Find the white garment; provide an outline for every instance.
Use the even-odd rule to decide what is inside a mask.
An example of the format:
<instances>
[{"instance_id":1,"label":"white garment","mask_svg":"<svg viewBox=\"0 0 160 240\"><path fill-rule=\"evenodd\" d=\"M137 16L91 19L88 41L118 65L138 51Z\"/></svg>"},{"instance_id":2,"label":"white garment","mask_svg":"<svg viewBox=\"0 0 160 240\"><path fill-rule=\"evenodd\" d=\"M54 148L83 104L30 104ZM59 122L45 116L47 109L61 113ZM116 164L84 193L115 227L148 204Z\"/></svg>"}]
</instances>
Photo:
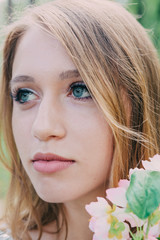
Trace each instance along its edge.
<instances>
[{"instance_id":1,"label":"white garment","mask_svg":"<svg viewBox=\"0 0 160 240\"><path fill-rule=\"evenodd\" d=\"M13 240L12 237L10 237L7 233L3 232L0 230L0 240Z\"/></svg>"}]
</instances>

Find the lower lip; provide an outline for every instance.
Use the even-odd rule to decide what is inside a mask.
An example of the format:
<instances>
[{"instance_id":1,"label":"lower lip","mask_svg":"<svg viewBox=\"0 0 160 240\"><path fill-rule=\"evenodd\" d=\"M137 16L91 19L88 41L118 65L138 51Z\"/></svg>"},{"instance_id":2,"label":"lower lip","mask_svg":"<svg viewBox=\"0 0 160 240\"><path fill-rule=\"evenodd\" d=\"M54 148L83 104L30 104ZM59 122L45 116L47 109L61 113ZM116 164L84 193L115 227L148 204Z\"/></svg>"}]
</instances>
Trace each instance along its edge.
<instances>
[{"instance_id":1,"label":"lower lip","mask_svg":"<svg viewBox=\"0 0 160 240\"><path fill-rule=\"evenodd\" d=\"M57 160L51 161L38 160L33 162L33 166L36 171L43 173L52 173L60 171L65 169L71 166L74 162L75 161L55 161Z\"/></svg>"}]
</instances>

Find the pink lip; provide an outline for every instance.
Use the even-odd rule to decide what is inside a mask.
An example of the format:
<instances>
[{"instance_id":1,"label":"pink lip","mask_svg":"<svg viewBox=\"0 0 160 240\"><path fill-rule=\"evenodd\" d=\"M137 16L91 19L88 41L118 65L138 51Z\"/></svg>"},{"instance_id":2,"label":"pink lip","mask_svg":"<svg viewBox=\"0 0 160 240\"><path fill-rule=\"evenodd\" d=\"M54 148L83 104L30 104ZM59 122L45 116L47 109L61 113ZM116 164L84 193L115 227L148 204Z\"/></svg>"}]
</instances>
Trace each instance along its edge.
<instances>
[{"instance_id":1,"label":"pink lip","mask_svg":"<svg viewBox=\"0 0 160 240\"><path fill-rule=\"evenodd\" d=\"M35 154L32 160L34 169L39 172L44 173L52 173L63 170L63 169L67 168L72 165L75 161L74 160L65 158L54 154L49 153L43 154L45 153L39 153Z\"/></svg>"}]
</instances>

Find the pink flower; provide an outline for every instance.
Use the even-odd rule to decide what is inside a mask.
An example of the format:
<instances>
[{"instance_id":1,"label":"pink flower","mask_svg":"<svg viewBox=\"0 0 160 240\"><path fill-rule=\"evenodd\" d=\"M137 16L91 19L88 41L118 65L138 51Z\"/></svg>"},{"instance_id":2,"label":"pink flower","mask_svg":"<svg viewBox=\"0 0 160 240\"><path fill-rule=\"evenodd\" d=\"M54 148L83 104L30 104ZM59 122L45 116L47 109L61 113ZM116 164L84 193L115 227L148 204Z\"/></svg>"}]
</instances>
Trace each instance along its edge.
<instances>
[{"instance_id":1,"label":"pink flower","mask_svg":"<svg viewBox=\"0 0 160 240\"><path fill-rule=\"evenodd\" d=\"M117 188L111 188L106 190L107 198L108 199L115 205L119 207L116 207L116 211L112 214L115 216L116 216L119 221L123 221L124 222L125 220L131 224L131 227L137 227L135 226L141 227L144 223L144 221L143 221L136 216L136 215L131 212L128 212L127 209L128 204L127 206L126 192L129 186L130 183L131 182L125 179L119 181L118 186ZM132 174L134 171L139 170L141 170L137 168L136 170L132 169L130 174ZM143 171L145 170L143 169L142 169Z\"/></svg>"},{"instance_id":2,"label":"pink flower","mask_svg":"<svg viewBox=\"0 0 160 240\"><path fill-rule=\"evenodd\" d=\"M105 237L107 231L109 230L110 224L107 224L107 219L110 212L114 211L108 203L104 198L98 197L97 200L99 201L95 202L92 202L84 207L86 208L86 209L88 213L92 216L90 220L89 226L90 230L96 233L96 234L101 236L103 240L103 237Z\"/></svg>"},{"instance_id":3,"label":"pink flower","mask_svg":"<svg viewBox=\"0 0 160 240\"><path fill-rule=\"evenodd\" d=\"M120 187L115 188L111 188L106 190L107 197L111 202L117 206L124 207L124 209L127 205L127 200L125 194L130 182L129 181L125 179L126 180L120 180L118 186Z\"/></svg>"},{"instance_id":4,"label":"pink flower","mask_svg":"<svg viewBox=\"0 0 160 240\"><path fill-rule=\"evenodd\" d=\"M94 240L109 240L107 239L114 240L118 239L121 240L126 240L130 239L129 236L129 227L126 223L120 222L119 221L117 217L115 216L118 208L115 206L111 207L105 199L99 197L97 198L98 202L91 202L90 204L86 205L86 209L91 216L92 216L90 220L89 226L90 230L94 232L93 239Z\"/></svg>"},{"instance_id":5,"label":"pink flower","mask_svg":"<svg viewBox=\"0 0 160 240\"><path fill-rule=\"evenodd\" d=\"M151 227L150 226L149 235L151 235L155 237L159 237L160 235L160 222L158 222L158 223Z\"/></svg>"},{"instance_id":6,"label":"pink flower","mask_svg":"<svg viewBox=\"0 0 160 240\"><path fill-rule=\"evenodd\" d=\"M130 233L134 240L138 240L143 238L145 240L157 240L157 237L160 237L160 207L155 210L147 219L143 220L140 219L134 214L129 206L130 202L131 201L127 202L126 194L132 189L134 192L133 185L134 184L130 185L130 181L124 179L119 181L118 187L109 189L106 190L106 195L107 200L103 198L97 198L98 202L91 202L90 204L86 205L86 209L91 216L89 227L93 233L93 240L130 240ZM137 181L144 187L141 182L141 175L149 174L151 173L145 170L154 171L160 171L160 155L156 155L152 158L150 158L150 161L142 161L143 165L145 169L141 168L130 169L129 174L129 179L131 179L131 174L135 173L133 177L137 177ZM137 231L131 234L132 228L136 227ZM111 205L107 202L111 201ZM157 183L157 181L154 182ZM130 187L130 189L127 188Z\"/></svg>"},{"instance_id":7,"label":"pink flower","mask_svg":"<svg viewBox=\"0 0 160 240\"><path fill-rule=\"evenodd\" d=\"M103 198L101 197L97 197L98 202L92 202L85 207L87 211L90 215L96 217L94 218L102 217L106 216L106 213L111 210L111 208L107 201Z\"/></svg>"},{"instance_id":8,"label":"pink flower","mask_svg":"<svg viewBox=\"0 0 160 240\"><path fill-rule=\"evenodd\" d=\"M150 161L144 160L146 161L142 161L142 163L145 169L147 170L156 171L160 171L160 155L157 154L152 157L154 158L150 158L149 157Z\"/></svg>"}]
</instances>

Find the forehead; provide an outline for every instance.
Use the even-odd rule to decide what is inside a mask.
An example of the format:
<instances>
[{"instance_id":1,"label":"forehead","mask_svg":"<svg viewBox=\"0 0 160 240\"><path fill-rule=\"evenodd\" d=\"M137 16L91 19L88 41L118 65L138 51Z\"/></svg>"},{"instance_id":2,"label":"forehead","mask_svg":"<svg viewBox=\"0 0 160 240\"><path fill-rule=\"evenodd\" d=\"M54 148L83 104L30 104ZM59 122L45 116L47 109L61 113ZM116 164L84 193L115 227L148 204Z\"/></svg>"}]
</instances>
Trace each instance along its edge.
<instances>
[{"instance_id":1,"label":"forehead","mask_svg":"<svg viewBox=\"0 0 160 240\"><path fill-rule=\"evenodd\" d=\"M62 67L63 67L63 71L67 71L69 69L75 69L75 65L73 63L71 58L66 51L66 50L62 44L53 36L37 27L33 27L29 29L28 29L21 39L19 41L17 45L15 56L13 64L13 74L15 75L20 74L34 70L34 72L37 71L50 72L51 68L58 71L62 71Z\"/></svg>"}]
</instances>

